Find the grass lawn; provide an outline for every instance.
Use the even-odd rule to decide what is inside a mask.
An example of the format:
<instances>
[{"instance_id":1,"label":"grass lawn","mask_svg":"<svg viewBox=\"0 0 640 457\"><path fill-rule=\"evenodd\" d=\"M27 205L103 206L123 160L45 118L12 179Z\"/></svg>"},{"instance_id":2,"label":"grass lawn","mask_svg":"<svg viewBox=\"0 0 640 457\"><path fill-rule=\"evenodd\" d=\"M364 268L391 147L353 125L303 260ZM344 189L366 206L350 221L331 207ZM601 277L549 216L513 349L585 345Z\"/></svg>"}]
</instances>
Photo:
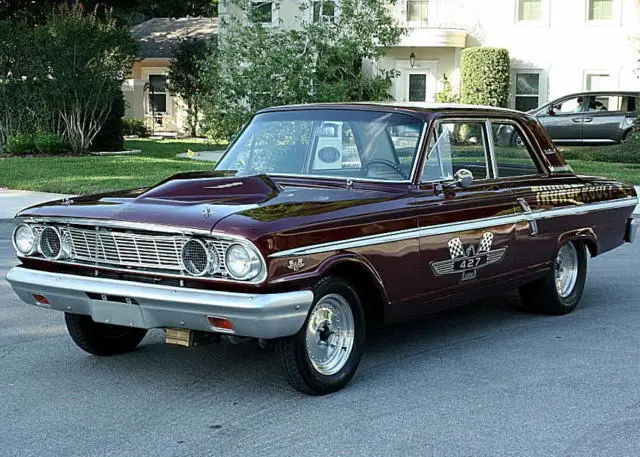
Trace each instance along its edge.
<instances>
[{"instance_id":1,"label":"grass lawn","mask_svg":"<svg viewBox=\"0 0 640 457\"><path fill-rule=\"evenodd\" d=\"M189 150L196 151L225 149L226 145L203 140L155 140L142 139L126 141L126 147L133 149L141 149L144 153L127 156L51 157L15 158L0 158L0 187L16 189L75 194L85 194L148 186L158 182L175 173L194 170L199 171L213 169L214 163L175 158L176 154ZM588 161L576 159L567 161L576 173L610 177L629 184L640 185L640 164L628 164Z\"/></svg>"},{"instance_id":2,"label":"grass lawn","mask_svg":"<svg viewBox=\"0 0 640 457\"><path fill-rule=\"evenodd\" d=\"M175 173L194 170L211 170L215 163L176 158L176 154L185 152L189 149L193 151L214 150L224 149L227 145L201 140L156 140L140 139L126 141L126 147L130 149L141 149L143 153L126 156L44 157L20 158L0 158L0 186L15 189L77 194L85 194L147 186L155 183Z\"/></svg>"}]
</instances>

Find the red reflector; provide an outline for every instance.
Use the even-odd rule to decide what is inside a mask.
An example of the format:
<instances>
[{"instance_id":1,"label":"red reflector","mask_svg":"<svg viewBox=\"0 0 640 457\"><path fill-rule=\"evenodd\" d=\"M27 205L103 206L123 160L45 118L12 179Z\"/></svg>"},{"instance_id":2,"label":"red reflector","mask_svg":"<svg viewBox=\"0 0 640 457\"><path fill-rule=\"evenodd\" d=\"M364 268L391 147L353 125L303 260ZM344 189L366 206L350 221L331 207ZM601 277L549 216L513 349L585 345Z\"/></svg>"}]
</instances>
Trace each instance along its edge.
<instances>
[{"instance_id":1,"label":"red reflector","mask_svg":"<svg viewBox=\"0 0 640 457\"><path fill-rule=\"evenodd\" d=\"M212 326L217 329L232 331L234 330L232 323L228 319L211 316L207 317Z\"/></svg>"},{"instance_id":2,"label":"red reflector","mask_svg":"<svg viewBox=\"0 0 640 457\"><path fill-rule=\"evenodd\" d=\"M33 297L38 303L47 305L51 303L49 301L45 296L38 294L33 294Z\"/></svg>"}]
</instances>

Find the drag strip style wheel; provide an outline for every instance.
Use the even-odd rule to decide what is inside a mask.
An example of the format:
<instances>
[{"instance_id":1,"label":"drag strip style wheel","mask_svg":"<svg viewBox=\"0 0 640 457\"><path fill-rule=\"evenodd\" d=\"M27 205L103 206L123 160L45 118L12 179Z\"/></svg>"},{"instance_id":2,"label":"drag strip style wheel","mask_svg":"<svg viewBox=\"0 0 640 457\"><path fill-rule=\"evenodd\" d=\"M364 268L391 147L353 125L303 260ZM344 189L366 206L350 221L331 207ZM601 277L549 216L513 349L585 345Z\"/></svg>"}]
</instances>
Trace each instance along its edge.
<instances>
[{"instance_id":1,"label":"drag strip style wheel","mask_svg":"<svg viewBox=\"0 0 640 457\"><path fill-rule=\"evenodd\" d=\"M307 394L320 395L334 392L344 387L356 372L363 350L365 331L364 313L356 290L346 281L340 278L327 277L321 280L314 290L314 302L304 325L296 335L278 340L277 346L288 381L293 388Z\"/></svg>"},{"instance_id":2,"label":"drag strip style wheel","mask_svg":"<svg viewBox=\"0 0 640 457\"><path fill-rule=\"evenodd\" d=\"M90 316L77 314L65 313L65 320L68 331L71 337L78 347L91 354L101 356L111 356L133 351L143 339L147 332L146 329L133 328L115 325L98 323L94 322Z\"/></svg>"},{"instance_id":3,"label":"drag strip style wheel","mask_svg":"<svg viewBox=\"0 0 640 457\"><path fill-rule=\"evenodd\" d=\"M581 297L585 284L587 269L587 256L585 243L574 241L568 241L561 245L554 256L552 269L542 278L521 287L520 292L523 303L531 311L557 315L569 313L576 308Z\"/></svg>"}]
</instances>

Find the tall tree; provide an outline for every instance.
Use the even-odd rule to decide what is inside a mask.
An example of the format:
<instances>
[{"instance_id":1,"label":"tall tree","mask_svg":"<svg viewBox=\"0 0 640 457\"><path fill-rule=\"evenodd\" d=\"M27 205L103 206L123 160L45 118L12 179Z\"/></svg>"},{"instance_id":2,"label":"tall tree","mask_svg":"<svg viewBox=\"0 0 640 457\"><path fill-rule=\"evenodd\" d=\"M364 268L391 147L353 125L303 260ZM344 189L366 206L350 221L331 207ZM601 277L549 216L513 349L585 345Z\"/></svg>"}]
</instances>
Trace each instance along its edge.
<instances>
[{"instance_id":1,"label":"tall tree","mask_svg":"<svg viewBox=\"0 0 640 457\"><path fill-rule=\"evenodd\" d=\"M214 135L232 136L252 113L259 109L273 105L311 102L381 100L388 98L392 80L397 75L395 71L378 70L368 75L363 74L363 61L374 62L383 56L385 48L397 44L405 30L397 25L390 8L396 0L340 0L338 9L332 0L298 0L300 27L293 29L265 26L254 17L262 11L259 3L248 0L226 0L227 7L240 12L223 23L219 51L219 64L213 68L219 69L219 87L207 116L207 124Z\"/></svg>"},{"instance_id":2,"label":"tall tree","mask_svg":"<svg viewBox=\"0 0 640 457\"><path fill-rule=\"evenodd\" d=\"M205 98L213 89L210 84L205 84L204 73L204 65L206 65L206 59L209 54L215 54L216 43L201 39L190 38L181 41L174 49L174 58L170 65L168 77L169 89L172 95L178 95L186 105L187 119L187 124L190 135L196 137L199 123L201 106Z\"/></svg>"}]
</instances>

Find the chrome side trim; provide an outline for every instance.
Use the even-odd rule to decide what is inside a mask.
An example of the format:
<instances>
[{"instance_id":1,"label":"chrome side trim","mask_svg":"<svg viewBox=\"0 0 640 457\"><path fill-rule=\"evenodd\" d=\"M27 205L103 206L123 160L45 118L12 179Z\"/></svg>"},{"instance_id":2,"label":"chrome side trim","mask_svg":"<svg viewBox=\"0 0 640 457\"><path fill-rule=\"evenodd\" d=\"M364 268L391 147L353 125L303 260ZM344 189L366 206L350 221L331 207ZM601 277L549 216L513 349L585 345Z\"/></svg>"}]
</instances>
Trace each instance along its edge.
<instances>
[{"instance_id":1,"label":"chrome side trim","mask_svg":"<svg viewBox=\"0 0 640 457\"><path fill-rule=\"evenodd\" d=\"M633 197L601 202L584 204L579 206L557 208L526 213L526 212L460 222L450 223L367 236L291 249L271 254L269 258L278 258L294 256L301 256L381 244L438 235L481 229L498 226L565 216L583 214L593 211L621 208L636 205L638 201L637 197Z\"/></svg>"},{"instance_id":2,"label":"chrome side trim","mask_svg":"<svg viewBox=\"0 0 640 457\"><path fill-rule=\"evenodd\" d=\"M100 278L93 278L34 270L16 266L8 272L7 279L16 293L25 303L59 311L90 315L97 322L141 328L181 328L211 332L216 330L206 316L224 317L232 321L235 335L269 339L292 335L299 331L305 321L314 297L313 293L308 290L268 294L233 293L220 291L184 288ZM39 294L48 298L48 305L37 302L32 294ZM95 295L104 298L96 300Z\"/></svg>"}]
</instances>

